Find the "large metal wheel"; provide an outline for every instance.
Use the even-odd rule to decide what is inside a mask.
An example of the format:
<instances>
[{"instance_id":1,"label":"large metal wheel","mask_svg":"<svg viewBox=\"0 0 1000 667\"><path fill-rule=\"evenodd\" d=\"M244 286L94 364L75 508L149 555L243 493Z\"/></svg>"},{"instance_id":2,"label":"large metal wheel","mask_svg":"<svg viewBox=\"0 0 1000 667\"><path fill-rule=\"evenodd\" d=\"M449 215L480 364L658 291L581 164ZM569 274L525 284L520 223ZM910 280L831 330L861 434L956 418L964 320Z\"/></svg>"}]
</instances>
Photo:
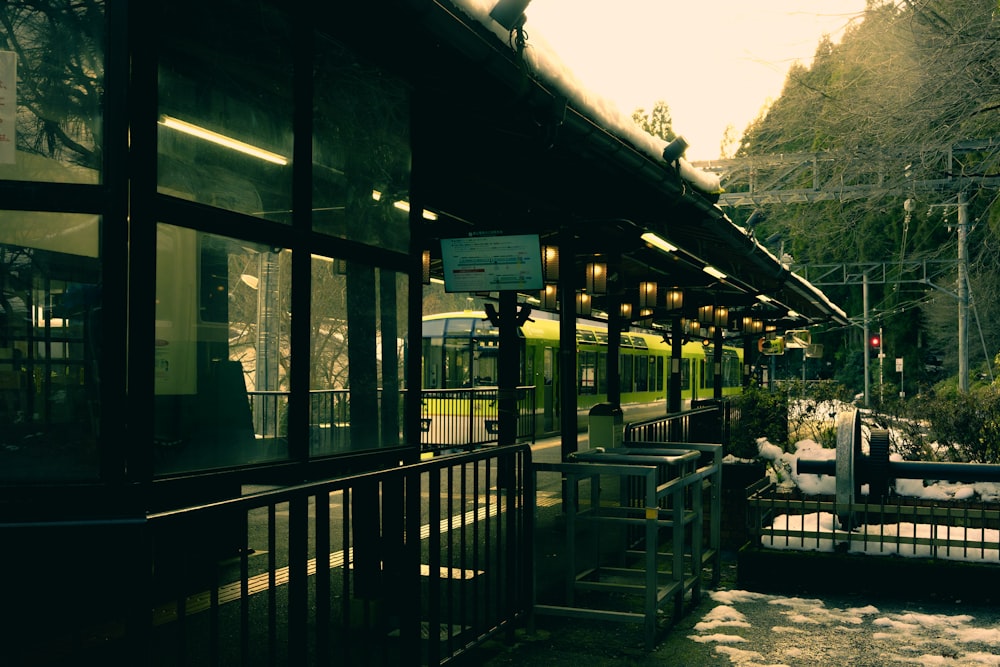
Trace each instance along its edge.
<instances>
[{"instance_id":1,"label":"large metal wheel","mask_svg":"<svg viewBox=\"0 0 1000 667\"><path fill-rule=\"evenodd\" d=\"M860 480L855 478L855 462L861 459L861 422L859 410L838 413L836 421L837 430L836 479L836 497L837 513L842 527L846 530L853 530L854 520L852 507L860 489Z\"/></svg>"}]
</instances>

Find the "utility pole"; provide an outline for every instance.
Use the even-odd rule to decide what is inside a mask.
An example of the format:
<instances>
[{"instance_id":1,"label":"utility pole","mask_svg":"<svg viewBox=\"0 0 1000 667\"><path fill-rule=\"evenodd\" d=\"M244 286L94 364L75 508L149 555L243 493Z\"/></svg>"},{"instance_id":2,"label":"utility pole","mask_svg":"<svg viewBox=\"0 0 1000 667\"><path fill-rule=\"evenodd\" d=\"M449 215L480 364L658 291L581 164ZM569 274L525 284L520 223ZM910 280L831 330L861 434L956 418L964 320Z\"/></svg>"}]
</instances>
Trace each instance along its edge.
<instances>
[{"instance_id":1,"label":"utility pole","mask_svg":"<svg viewBox=\"0 0 1000 667\"><path fill-rule=\"evenodd\" d=\"M726 182L727 192L720 196L718 205L722 207L761 206L767 204L810 203L821 201L844 201L864 199L874 192L882 194L893 192L906 196L921 191L958 190L958 277L957 294L936 286L925 276L924 282L958 299L958 390L967 394L969 386L969 300L967 237L969 229L966 193L962 188L976 185L976 181L967 177L937 176L915 180L908 165L904 172L907 182L880 181L878 185L858 184L845 186L842 171L856 161L863 161L867 170L872 166L872 158L850 154L844 151L822 152L755 156L742 158L691 163L694 167L717 174ZM960 141L936 157L947 162L947 173L952 173L951 164L956 155L995 149L996 140L991 138ZM883 172L889 175L903 160L886 157ZM866 354L865 371L865 398L868 406L868 363ZM865 335L868 339L867 301L865 311ZM818 287L822 284L805 275L806 279ZM913 204L906 204L908 216ZM950 207L955 204L931 204ZM921 151L912 148L914 154ZM849 284L830 282L825 284Z\"/></svg>"},{"instance_id":2,"label":"utility pole","mask_svg":"<svg viewBox=\"0 0 1000 667\"><path fill-rule=\"evenodd\" d=\"M864 391L864 400L866 408L870 407L870 364L869 360L870 354L869 350L870 340L869 313L869 276L867 270L863 274L863 349Z\"/></svg>"},{"instance_id":3,"label":"utility pole","mask_svg":"<svg viewBox=\"0 0 1000 667\"><path fill-rule=\"evenodd\" d=\"M968 216L965 191L959 191L958 196L958 223L957 228L958 250L957 284L958 304L958 343L959 351L958 388L960 393L967 393L969 388L968 317L968 311L969 299L967 277L967 250Z\"/></svg>"}]
</instances>

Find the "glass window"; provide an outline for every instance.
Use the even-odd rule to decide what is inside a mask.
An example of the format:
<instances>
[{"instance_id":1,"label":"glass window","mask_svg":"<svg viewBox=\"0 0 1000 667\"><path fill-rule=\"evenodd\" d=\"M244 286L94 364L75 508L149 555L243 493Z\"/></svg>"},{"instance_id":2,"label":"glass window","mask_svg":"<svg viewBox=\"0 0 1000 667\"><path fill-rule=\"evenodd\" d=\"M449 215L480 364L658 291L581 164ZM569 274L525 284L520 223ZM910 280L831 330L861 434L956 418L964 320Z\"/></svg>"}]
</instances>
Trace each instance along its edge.
<instances>
[{"instance_id":1,"label":"glass window","mask_svg":"<svg viewBox=\"0 0 1000 667\"><path fill-rule=\"evenodd\" d=\"M317 456L400 445L402 441L403 388L406 330L406 309L407 277L403 274L373 268L360 263L337 261L314 255L312 261L312 328L310 375L310 453ZM467 360L469 340L466 336L463 347L445 350L445 354L453 356L452 363Z\"/></svg>"},{"instance_id":2,"label":"glass window","mask_svg":"<svg viewBox=\"0 0 1000 667\"><path fill-rule=\"evenodd\" d=\"M154 472L159 475L287 459L287 430L290 354L289 341L290 251L278 251L245 241L163 224L157 227L154 458Z\"/></svg>"},{"instance_id":3,"label":"glass window","mask_svg":"<svg viewBox=\"0 0 1000 667\"><path fill-rule=\"evenodd\" d=\"M578 391L579 395L592 395L596 393L596 357L595 352L589 351L580 351L578 354Z\"/></svg>"},{"instance_id":4,"label":"glass window","mask_svg":"<svg viewBox=\"0 0 1000 667\"><path fill-rule=\"evenodd\" d=\"M410 126L410 91L404 83L381 70L361 61L346 47L326 35L318 34L314 77L313 206L313 228L319 232L401 252L409 251Z\"/></svg>"},{"instance_id":5,"label":"glass window","mask_svg":"<svg viewBox=\"0 0 1000 667\"><path fill-rule=\"evenodd\" d=\"M641 392L648 391L649 387L648 377L649 369L649 355L636 355L634 359L635 373L635 391Z\"/></svg>"},{"instance_id":6,"label":"glass window","mask_svg":"<svg viewBox=\"0 0 1000 667\"><path fill-rule=\"evenodd\" d=\"M619 358L620 370L620 391L623 393L628 393L633 391L633 356L630 354L621 354Z\"/></svg>"},{"instance_id":7,"label":"glass window","mask_svg":"<svg viewBox=\"0 0 1000 667\"><path fill-rule=\"evenodd\" d=\"M0 480L94 480L98 474L97 422L100 416L98 354L101 344L100 315L102 304L100 258L98 252L99 216L89 215L0 211L0 425Z\"/></svg>"},{"instance_id":8,"label":"glass window","mask_svg":"<svg viewBox=\"0 0 1000 667\"><path fill-rule=\"evenodd\" d=\"M607 395L607 353L602 351L597 353L598 362L597 366L598 380L597 393L603 395Z\"/></svg>"},{"instance_id":9,"label":"glass window","mask_svg":"<svg viewBox=\"0 0 1000 667\"><path fill-rule=\"evenodd\" d=\"M51 2L41 3L7 2L0 4L0 15L4 29L0 31L0 179L70 183L98 183L101 177L101 132L105 47L104 2L98 1L83 3Z\"/></svg>"},{"instance_id":10,"label":"glass window","mask_svg":"<svg viewBox=\"0 0 1000 667\"><path fill-rule=\"evenodd\" d=\"M159 64L158 191L220 208L287 223L291 222L292 94L291 40L287 10L267 1L255 2L252 9L237 0L209 2L178 0L161 4L158 33L162 38Z\"/></svg>"},{"instance_id":11,"label":"glass window","mask_svg":"<svg viewBox=\"0 0 1000 667\"><path fill-rule=\"evenodd\" d=\"M723 387L730 388L742 386L742 368L739 357L734 350L723 350L722 365L722 379Z\"/></svg>"}]
</instances>

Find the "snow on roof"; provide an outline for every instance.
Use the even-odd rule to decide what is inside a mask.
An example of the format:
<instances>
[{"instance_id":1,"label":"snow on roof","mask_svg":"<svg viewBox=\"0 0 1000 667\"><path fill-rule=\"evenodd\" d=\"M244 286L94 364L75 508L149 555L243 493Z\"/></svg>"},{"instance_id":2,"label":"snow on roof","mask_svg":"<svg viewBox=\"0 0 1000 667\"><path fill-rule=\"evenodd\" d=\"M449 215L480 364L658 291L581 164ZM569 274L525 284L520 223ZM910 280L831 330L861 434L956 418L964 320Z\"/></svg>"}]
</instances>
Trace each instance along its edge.
<instances>
[{"instance_id":1,"label":"snow on roof","mask_svg":"<svg viewBox=\"0 0 1000 667\"><path fill-rule=\"evenodd\" d=\"M626 140L653 159L663 163L662 153L668 142L646 132L613 102L585 86L540 34L532 33L524 51L525 61L538 78L567 98L574 106L614 135ZM510 43L510 36L507 30L488 15L498 0L451 0L456 6L495 34L506 43ZM697 169L683 158L678 159L679 175L694 187L706 193L717 193L722 192L719 175Z\"/></svg>"},{"instance_id":2,"label":"snow on roof","mask_svg":"<svg viewBox=\"0 0 1000 667\"><path fill-rule=\"evenodd\" d=\"M654 160L664 162L662 154L668 142L647 132L638 125L611 100L586 87L546 41L543 34L532 33L525 49L524 56L527 64L539 79L567 98L572 105L613 134L627 141ZM451 0L456 7L491 31L504 43L511 44L511 34L488 15L498 0ZM711 194L723 192L719 175L698 169L681 157L677 162L680 176L698 190ZM836 305L821 291L797 274L790 273L796 283L822 303L832 312L846 319L846 313ZM755 240L754 245L780 263L765 247ZM723 213L723 218L733 226L743 230Z\"/></svg>"}]
</instances>

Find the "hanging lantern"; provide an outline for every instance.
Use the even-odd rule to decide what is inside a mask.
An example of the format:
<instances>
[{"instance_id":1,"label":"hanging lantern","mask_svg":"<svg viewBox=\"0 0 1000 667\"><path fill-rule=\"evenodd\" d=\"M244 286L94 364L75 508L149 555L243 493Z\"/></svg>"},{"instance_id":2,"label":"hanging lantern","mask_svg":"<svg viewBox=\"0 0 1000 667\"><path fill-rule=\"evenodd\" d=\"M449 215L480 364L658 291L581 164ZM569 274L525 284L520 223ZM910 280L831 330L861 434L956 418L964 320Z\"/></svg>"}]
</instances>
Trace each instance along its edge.
<instances>
[{"instance_id":1,"label":"hanging lantern","mask_svg":"<svg viewBox=\"0 0 1000 667\"><path fill-rule=\"evenodd\" d=\"M550 283L546 283L542 291L540 300L542 305L542 308L546 310L555 310L557 306L557 288L556 284Z\"/></svg>"},{"instance_id":2,"label":"hanging lantern","mask_svg":"<svg viewBox=\"0 0 1000 667\"><path fill-rule=\"evenodd\" d=\"M576 297L576 311L578 315L589 316L591 313L592 304L591 303L591 297L588 293L582 292L577 292Z\"/></svg>"},{"instance_id":3,"label":"hanging lantern","mask_svg":"<svg viewBox=\"0 0 1000 667\"><path fill-rule=\"evenodd\" d=\"M655 307L657 298L657 283L650 281L644 281L639 283L639 293L638 304L640 308L651 308Z\"/></svg>"},{"instance_id":4,"label":"hanging lantern","mask_svg":"<svg viewBox=\"0 0 1000 667\"><path fill-rule=\"evenodd\" d=\"M557 281L559 272L559 250L557 246L545 245L542 249L543 275L544 280L549 281Z\"/></svg>"},{"instance_id":5,"label":"hanging lantern","mask_svg":"<svg viewBox=\"0 0 1000 667\"><path fill-rule=\"evenodd\" d=\"M607 264L600 262L593 262L586 264L586 278L585 282L587 292L596 295L602 295L606 293L607 289Z\"/></svg>"},{"instance_id":6,"label":"hanging lantern","mask_svg":"<svg viewBox=\"0 0 1000 667\"><path fill-rule=\"evenodd\" d=\"M669 311L680 309L683 305L683 292L679 287L674 287L667 291L666 296L666 309Z\"/></svg>"}]
</instances>

